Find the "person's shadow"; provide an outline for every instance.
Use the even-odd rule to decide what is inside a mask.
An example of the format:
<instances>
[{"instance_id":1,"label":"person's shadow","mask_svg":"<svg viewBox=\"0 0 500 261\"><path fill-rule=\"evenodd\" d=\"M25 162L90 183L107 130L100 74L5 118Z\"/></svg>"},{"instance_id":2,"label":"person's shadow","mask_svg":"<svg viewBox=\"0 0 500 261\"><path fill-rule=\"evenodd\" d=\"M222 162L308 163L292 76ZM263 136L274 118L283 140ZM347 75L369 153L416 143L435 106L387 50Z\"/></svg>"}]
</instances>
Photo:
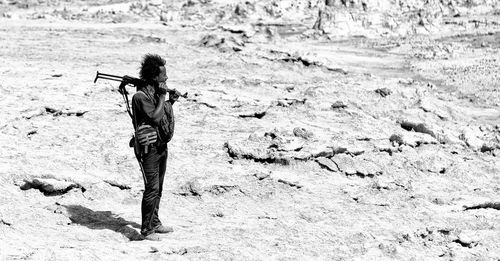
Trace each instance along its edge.
<instances>
[{"instance_id":1,"label":"person's shadow","mask_svg":"<svg viewBox=\"0 0 500 261\"><path fill-rule=\"evenodd\" d=\"M122 218L117 216L110 211L94 211L88 208L78 205L64 205L69 215L69 218L73 223L85 226L92 229L108 229L122 234L130 240L132 241L143 240L144 238L141 234L137 232L134 228L140 229L140 225L134 222L128 221Z\"/></svg>"}]
</instances>

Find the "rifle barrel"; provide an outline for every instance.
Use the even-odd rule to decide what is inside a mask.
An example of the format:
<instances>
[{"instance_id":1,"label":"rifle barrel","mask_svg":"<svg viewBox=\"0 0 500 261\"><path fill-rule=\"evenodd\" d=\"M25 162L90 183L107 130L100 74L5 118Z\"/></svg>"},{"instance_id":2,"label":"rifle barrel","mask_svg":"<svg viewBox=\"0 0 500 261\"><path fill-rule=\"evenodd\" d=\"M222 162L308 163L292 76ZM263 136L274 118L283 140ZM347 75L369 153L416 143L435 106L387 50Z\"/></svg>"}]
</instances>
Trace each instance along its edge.
<instances>
[{"instance_id":1,"label":"rifle barrel","mask_svg":"<svg viewBox=\"0 0 500 261\"><path fill-rule=\"evenodd\" d=\"M95 79L99 78L100 79L111 80L116 81L120 81L121 83L122 79L113 78L104 76L99 76Z\"/></svg>"}]
</instances>

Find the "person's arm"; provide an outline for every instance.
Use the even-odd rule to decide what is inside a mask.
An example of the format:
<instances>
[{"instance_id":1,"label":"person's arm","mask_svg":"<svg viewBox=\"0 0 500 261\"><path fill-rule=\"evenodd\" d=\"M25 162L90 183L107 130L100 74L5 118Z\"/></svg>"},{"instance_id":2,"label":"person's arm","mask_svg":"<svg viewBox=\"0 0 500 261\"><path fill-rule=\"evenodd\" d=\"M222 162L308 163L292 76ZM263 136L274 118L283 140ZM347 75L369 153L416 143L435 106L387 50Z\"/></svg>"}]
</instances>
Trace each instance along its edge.
<instances>
[{"instance_id":1,"label":"person's arm","mask_svg":"<svg viewBox=\"0 0 500 261\"><path fill-rule=\"evenodd\" d=\"M133 106L141 111L152 121L156 124L160 124L159 123L164 114L163 108L165 104L165 98L166 94L161 94L159 97L159 101L156 107L152 101L144 94L139 92L134 95L132 99Z\"/></svg>"}]
</instances>

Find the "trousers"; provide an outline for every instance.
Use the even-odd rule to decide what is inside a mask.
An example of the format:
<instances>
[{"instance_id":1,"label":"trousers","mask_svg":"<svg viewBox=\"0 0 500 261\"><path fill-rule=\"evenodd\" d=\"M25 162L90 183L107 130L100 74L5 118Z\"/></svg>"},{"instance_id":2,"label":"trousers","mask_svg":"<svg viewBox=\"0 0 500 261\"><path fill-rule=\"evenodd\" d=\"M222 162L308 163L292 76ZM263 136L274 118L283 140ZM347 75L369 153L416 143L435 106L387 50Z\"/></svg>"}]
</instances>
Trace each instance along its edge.
<instances>
[{"instance_id":1,"label":"trousers","mask_svg":"<svg viewBox=\"0 0 500 261\"><path fill-rule=\"evenodd\" d=\"M142 164L144 175L145 188L141 204L141 212L142 216L141 233L145 236L154 233L154 229L162 224L158 215L159 206L162 194L163 183L166 169L168 154L168 149L160 151L155 147L153 146L147 154L143 155L142 160Z\"/></svg>"}]
</instances>

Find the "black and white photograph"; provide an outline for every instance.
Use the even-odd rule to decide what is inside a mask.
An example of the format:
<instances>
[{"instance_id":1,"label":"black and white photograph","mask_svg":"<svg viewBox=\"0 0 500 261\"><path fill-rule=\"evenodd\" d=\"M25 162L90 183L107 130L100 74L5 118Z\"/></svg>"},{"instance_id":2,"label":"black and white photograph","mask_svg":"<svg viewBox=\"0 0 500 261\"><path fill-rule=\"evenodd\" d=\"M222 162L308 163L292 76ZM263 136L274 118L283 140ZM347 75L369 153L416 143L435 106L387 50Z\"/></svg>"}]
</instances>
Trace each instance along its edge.
<instances>
[{"instance_id":1,"label":"black and white photograph","mask_svg":"<svg viewBox=\"0 0 500 261\"><path fill-rule=\"evenodd\" d=\"M0 0L0 261L22 260L51 261L219 260L446 261L500 261L500 0Z\"/></svg>"}]
</instances>

